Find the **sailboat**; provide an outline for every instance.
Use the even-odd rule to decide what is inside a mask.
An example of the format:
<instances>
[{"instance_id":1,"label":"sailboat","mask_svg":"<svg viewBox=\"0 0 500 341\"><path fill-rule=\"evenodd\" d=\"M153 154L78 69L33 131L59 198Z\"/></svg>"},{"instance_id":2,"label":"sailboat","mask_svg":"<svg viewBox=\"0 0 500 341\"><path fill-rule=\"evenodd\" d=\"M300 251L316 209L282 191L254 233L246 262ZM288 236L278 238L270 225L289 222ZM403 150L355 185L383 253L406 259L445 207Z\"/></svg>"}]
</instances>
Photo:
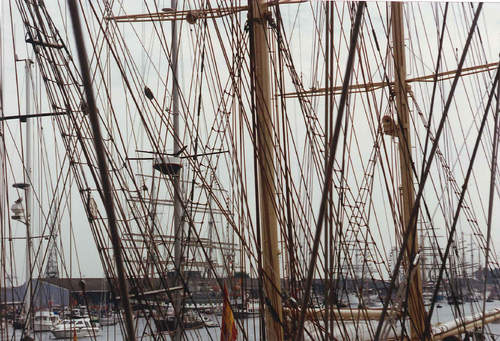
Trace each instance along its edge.
<instances>
[{"instance_id":1,"label":"sailboat","mask_svg":"<svg viewBox=\"0 0 500 341\"><path fill-rule=\"evenodd\" d=\"M495 199L498 195L496 156L498 141L498 61L492 37L495 4L343 3L290 0L274 1L178 1L167 4L147 1L129 4L106 1L81 4L68 0L68 11L59 11L46 2L15 2L24 30L23 41L33 54L51 122L68 160L63 166L72 176L101 265L123 313L124 339L153 334L166 339L156 321L172 321L168 328L175 340L196 338L216 332L205 328L190 332L185 318L202 315L197 307L198 282L214 285L213 298L220 301L224 284L259 302L256 318L235 321L241 339L293 340L316 339L384 340L389 339L434 340L499 333L489 324L500 318L500 309L493 301L486 304L487 292L499 284L492 275L499 265L494 246ZM473 234L485 275L480 281L481 300L465 305L453 301L446 324L436 318L437 296L460 297L472 281L458 267L468 261L456 247L460 230ZM135 331L131 310L143 309L146 332ZM248 284L236 286L235 269L242 269ZM424 289L430 302L424 305Z\"/></svg>"}]
</instances>

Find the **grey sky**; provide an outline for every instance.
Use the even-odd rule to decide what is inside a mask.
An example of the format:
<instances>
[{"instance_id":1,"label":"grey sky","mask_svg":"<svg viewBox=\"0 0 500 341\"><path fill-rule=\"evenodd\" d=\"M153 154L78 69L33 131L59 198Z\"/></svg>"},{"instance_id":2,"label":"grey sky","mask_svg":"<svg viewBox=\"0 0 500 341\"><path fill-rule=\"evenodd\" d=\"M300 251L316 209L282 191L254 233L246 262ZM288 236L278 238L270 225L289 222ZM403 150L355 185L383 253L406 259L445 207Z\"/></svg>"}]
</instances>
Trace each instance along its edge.
<instances>
[{"instance_id":1,"label":"grey sky","mask_svg":"<svg viewBox=\"0 0 500 341\"><path fill-rule=\"evenodd\" d=\"M70 275L91 277L103 275L97 252L80 199L73 183L71 196L66 195L60 220L62 244ZM318 73L314 73L315 65L313 53L318 53L317 43L310 37L316 37L311 8L317 9L317 2L301 5L299 12L295 4L283 9L285 27L290 29L288 37L295 64L306 89L324 84L323 65L318 65ZM407 13L413 16L407 27L412 38L407 41L407 55L410 78L430 74L436 60L437 48L433 50L427 46L437 46L435 42L438 36L435 29L442 23L434 21L442 9L436 4L422 4L422 18L419 12L420 3L407 3ZM145 82L158 94L163 93L162 79L155 74L168 73L168 65L161 60L162 53L157 52L155 35L150 34L151 26L137 24L135 33L130 24L123 24L123 32L130 41L129 46ZM16 79L11 36L9 6L4 0L2 6L5 114L9 115L24 110L24 75L22 63L17 63L19 98L17 102ZM47 118L34 125L35 137L43 132L45 144L39 143L35 145L34 167L40 169L40 160L44 163L43 179L35 176L36 184L43 187L47 178L53 185L62 168L64 178L67 171L63 150L51 148L56 140L61 147L60 138L53 135L55 125ZM462 126L452 124L450 131L464 129L468 137L465 145L457 144L458 151L450 147L445 151L463 163L451 162L457 175L458 186L462 184L465 161L469 156L477 131L478 118L472 115L482 115L481 107L468 108L465 90L460 90L453 109L453 117L460 117ZM482 45L488 63L498 61L500 22L498 15L499 3L485 4L480 22ZM451 46L462 47L470 22L462 23L461 5L453 5L449 21L449 34L446 39L445 66L442 71L456 68L456 53ZM474 205L481 220L481 230L485 231L484 223L485 209L480 203L479 198L484 202L489 182L489 173L485 156L489 159L490 146L485 144L492 139L489 131L475 174L477 182L469 200ZM7 165L8 184L22 180L22 167L20 161L21 131L17 121L6 125L5 135L10 164ZM357 152L365 158L369 155L372 145L371 127L360 105L351 111L352 118L361 120L356 126L359 139ZM187 85L191 79L191 75L194 46L189 27L184 26L183 35L181 83ZM19 58L32 57L31 47L24 43L24 32L15 4L13 4L13 18L16 54ZM71 30L61 25L60 14L65 11L65 2L48 2L45 3L53 15L63 37L68 37L71 47L73 40ZM370 3L367 10L373 13L374 26L383 52L387 44L377 10L385 12L385 4ZM299 105L290 101L289 107L292 128L298 141L305 136ZM390 208L386 205L380 178L381 174L377 173L379 183L373 194L377 199L374 204L381 215L380 219L390 222ZM118 94L123 91L124 87L114 67L111 76L116 111L127 110L125 102ZM374 240L383 246L387 256L394 242L394 231L374 232ZM14 250L17 273L22 281L24 266L24 249L22 240L16 240ZM318 207L319 181L311 170L314 208L310 217L313 222ZM42 112L50 111L43 90L35 94L35 110ZM47 214L47 204L51 195L48 189L37 191L38 196L33 201L43 203L43 211ZM146 11L143 5L125 2L127 13L138 13ZM323 100L318 97L312 100L313 109L320 115L324 111ZM23 225L12 221L13 236L20 237L24 235ZM139 124L139 119L123 124L130 130L125 136L131 144L133 126ZM430 101L429 97L421 96L419 105L427 112ZM33 223L39 227L44 225L44 220L39 213L35 213ZM345 54L339 56L339 83L344 68ZM10 186L8 208L19 195ZM468 59L467 66L472 66L476 61L485 62L479 54ZM186 85L184 90L190 109L194 101ZM153 55L150 61L137 41L143 38L145 49ZM47 148L47 160L37 158L42 146ZM435 209L435 225L446 225ZM39 77L34 77L34 85L36 89L44 88ZM362 163L353 157L351 173ZM371 65L374 79L380 76L380 70ZM227 83L227 71L220 69L222 82ZM437 208L437 198L429 193L430 203ZM449 89L449 82L438 89L446 94ZM494 232L495 245L500 241L500 232ZM203 101L208 108L210 99L208 92ZM159 8L168 7L169 0L158 4ZM356 76L353 83L362 83L364 78ZM468 94L474 99L484 94L472 93ZM69 231L70 223L75 235L70 238ZM223 56L218 54L217 59L223 65ZM143 135L138 138L147 145L146 139ZM101 87L102 83L97 82L95 91ZM168 90L163 99L169 101ZM298 151L306 147L302 141ZM480 46L474 44L476 52L480 50ZM170 216L166 214L161 219L168 220ZM295 165L302 161L296 156ZM498 213L494 218L497 224L499 218ZM205 119L214 118L207 113ZM294 89L289 81L289 90ZM385 137L385 142L390 143L390 139ZM68 24L69 17L63 15ZM465 83L469 89L473 84ZM416 163L421 161L417 154ZM467 114L461 116L461 109ZM248 188L252 189L250 178ZM420 89L415 85L415 93ZM385 105L381 110L389 110ZM298 176L293 181L301 180Z\"/></svg>"}]
</instances>

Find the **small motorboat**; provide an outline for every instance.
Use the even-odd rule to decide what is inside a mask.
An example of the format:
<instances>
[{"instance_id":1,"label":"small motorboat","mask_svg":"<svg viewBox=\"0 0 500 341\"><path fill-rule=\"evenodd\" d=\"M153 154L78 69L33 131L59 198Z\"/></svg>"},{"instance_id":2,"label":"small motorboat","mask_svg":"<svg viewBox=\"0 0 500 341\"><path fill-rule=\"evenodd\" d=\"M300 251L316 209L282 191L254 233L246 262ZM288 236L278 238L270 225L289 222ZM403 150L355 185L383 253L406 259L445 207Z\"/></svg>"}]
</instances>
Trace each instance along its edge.
<instances>
[{"instance_id":1,"label":"small motorboat","mask_svg":"<svg viewBox=\"0 0 500 341\"><path fill-rule=\"evenodd\" d=\"M88 337L96 335L99 333L99 325L91 322L90 318L80 318L76 319L70 319L64 320L51 329L52 333L56 339L72 338L76 335L77 338L84 337Z\"/></svg>"},{"instance_id":2,"label":"small motorboat","mask_svg":"<svg viewBox=\"0 0 500 341\"><path fill-rule=\"evenodd\" d=\"M45 332L49 331L59 323L60 323L60 319L58 315L51 311L45 311L40 311L36 312L33 318L33 326L34 332Z\"/></svg>"},{"instance_id":3,"label":"small motorboat","mask_svg":"<svg viewBox=\"0 0 500 341\"><path fill-rule=\"evenodd\" d=\"M166 314L166 316L160 316L158 315L153 318L158 332L172 332L176 330L177 326L177 319L175 315L171 314ZM203 328L206 325L202 318L198 314L191 311L186 311L183 315L183 319L181 327L183 330L187 330Z\"/></svg>"},{"instance_id":4,"label":"small motorboat","mask_svg":"<svg viewBox=\"0 0 500 341\"><path fill-rule=\"evenodd\" d=\"M219 324L216 319L212 318L205 314L201 314L201 319L202 319L205 326L205 327L209 328L214 327L219 327Z\"/></svg>"}]
</instances>

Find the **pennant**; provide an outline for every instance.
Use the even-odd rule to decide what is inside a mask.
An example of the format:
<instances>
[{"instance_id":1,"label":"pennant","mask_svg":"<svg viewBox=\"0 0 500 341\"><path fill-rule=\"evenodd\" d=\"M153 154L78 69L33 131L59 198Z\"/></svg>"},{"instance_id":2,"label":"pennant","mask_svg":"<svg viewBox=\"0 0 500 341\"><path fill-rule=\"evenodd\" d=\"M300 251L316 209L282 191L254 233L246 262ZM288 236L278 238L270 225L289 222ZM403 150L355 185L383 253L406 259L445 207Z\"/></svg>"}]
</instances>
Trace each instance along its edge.
<instances>
[{"instance_id":1,"label":"pennant","mask_svg":"<svg viewBox=\"0 0 500 341\"><path fill-rule=\"evenodd\" d=\"M221 341L235 341L237 337L237 330L232 310L230 305L228 292L225 284L224 283L223 293L224 297L223 306L222 322L221 329Z\"/></svg>"}]
</instances>

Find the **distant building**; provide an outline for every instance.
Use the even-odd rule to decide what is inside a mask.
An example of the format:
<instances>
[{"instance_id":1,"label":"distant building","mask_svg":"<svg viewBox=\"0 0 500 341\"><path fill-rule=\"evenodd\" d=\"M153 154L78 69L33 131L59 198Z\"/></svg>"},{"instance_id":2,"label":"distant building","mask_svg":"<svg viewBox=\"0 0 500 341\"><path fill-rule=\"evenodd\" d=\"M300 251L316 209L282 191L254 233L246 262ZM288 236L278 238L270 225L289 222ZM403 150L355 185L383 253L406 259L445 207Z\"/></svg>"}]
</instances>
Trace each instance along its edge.
<instances>
[{"instance_id":1,"label":"distant building","mask_svg":"<svg viewBox=\"0 0 500 341\"><path fill-rule=\"evenodd\" d=\"M68 305L70 296L70 291L63 286L40 279L41 280L33 279L31 283L33 294L33 298L32 303L35 308L44 308L59 305ZM8 287L0 289L0 303L6 305L14 304L17 302L23 302L26 292L26 283L17 287Z\"/></svg>"},{"instance_id":2,"label":"distant building","mask_svg":"<svg viewBox=\"0 0 500 341\"><path fill-rule=\"evenodd\" d=\"M46 278L41 280L41 281L65 288L69 292L70 302L71 305L98 305L110 303L112 300L112 293L107 279L103 278L87 278L83 279L77 278Z\"/></svg>"}]
</instances>

